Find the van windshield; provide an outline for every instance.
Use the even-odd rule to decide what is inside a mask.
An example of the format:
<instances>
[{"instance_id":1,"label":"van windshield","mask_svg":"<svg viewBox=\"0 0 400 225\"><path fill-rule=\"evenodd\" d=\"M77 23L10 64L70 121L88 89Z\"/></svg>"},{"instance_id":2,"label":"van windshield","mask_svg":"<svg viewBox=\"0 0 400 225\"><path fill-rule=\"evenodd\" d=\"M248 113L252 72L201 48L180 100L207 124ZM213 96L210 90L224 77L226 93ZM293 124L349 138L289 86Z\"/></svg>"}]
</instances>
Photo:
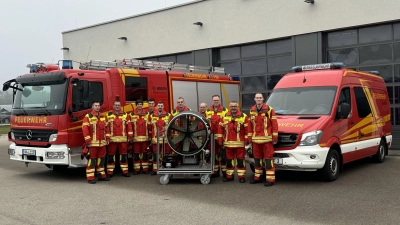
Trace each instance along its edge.
<instances>
[{"instance_id":1,"label":"van windshield","mask_svg":"<svg viewBox=\"0 0 400 225\"><path fill-rule=\"evenodd\" d=\"M311 87L291 88L275 89L269 97L267 101L267 104L274 108L276 114L279 115L330 115L332 107L337 88L338 87L325 86L323 87Z\"/></svg>"}]
</instances>

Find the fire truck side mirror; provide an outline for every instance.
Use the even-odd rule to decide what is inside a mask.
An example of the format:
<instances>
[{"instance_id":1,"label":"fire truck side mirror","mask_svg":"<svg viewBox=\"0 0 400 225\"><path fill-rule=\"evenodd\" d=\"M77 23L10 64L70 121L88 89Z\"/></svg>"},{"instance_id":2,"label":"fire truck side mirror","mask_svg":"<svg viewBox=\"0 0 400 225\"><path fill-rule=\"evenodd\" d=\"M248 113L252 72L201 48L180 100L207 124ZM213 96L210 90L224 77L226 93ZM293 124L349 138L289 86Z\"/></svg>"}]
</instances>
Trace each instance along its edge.
<instances>
[{"instance_id":1,"label":"fire truck side mirror","mask_svg":"<svg viewBox=\"0 0 400 225\"><path fill-rule=\"evenodd\" d=\"M10 85L10 83L4 83L3 85L3 89L1 90L6 91L9 89Z\"/></svg>"},{"instance_id":2,"label":"fire truck side mirror","mask_svg":"<svg viewBox=\"0 0 400 225\"><path fill-rule=\"evenodd\" d=\"M72 107L68 109L68 113L70 117L71 120L74 121L78 121L78 117L74 116L73 116L72 112L73 114L73 108Z\"/></svg>"}]
</instances>

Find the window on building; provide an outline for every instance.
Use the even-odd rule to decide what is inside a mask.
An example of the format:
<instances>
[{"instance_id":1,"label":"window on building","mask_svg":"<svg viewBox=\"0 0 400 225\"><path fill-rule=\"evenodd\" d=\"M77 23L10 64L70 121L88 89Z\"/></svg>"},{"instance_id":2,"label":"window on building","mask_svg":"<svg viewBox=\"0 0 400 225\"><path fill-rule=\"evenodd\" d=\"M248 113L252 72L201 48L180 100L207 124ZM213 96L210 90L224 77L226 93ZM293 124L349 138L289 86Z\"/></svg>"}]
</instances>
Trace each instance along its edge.
<instances>
[{"instance_id":1,"label":"window on building","mask_svg":"<svg viewBox=\"0 0 400 225\"><path fill-rule=\"evenodd\" d=\"M286 39L282 40L279 40L275 41L267 42L267 54L270 55L283 54L292 53L292 40L290 39Z\"/></svg>"},{"instance_id":2,"label":"window on building","mask_svg":"<svg viewBox=\"0 0 400 225\"><path fill-rule=\"evenodd\" d=\"M342 62L346 64L347 65L357 65L358 63L359 54L358 52L358 48L347 48L343 49L335 50L328 51L328 55L330 63L331 62Z\"/></svg>"},{"instance_id":3,"label":"window on building","mask_svg":"<svg viewBox=\"0 0 400 225\"><path fill-rule=\"evenodd\" d=\"M147 78L141 77L132 77L126 76L125 79L125 85L126 101L129 102L134 102L139 99L146 101L148 100L148 91Z\"/></svg>"},{"instance_id":4,"label":"window on building","mask_svg":"<svg viewBox=\"0 0 400 225\"><path fill-rule=\"evenodd\" d=\"M361 44L375 42L379 42L392 40L392 25L388 24L387 25L383 25L377 26L367 27L359 29L359 43Z\"/></svg>"},{"instance_id":5,"label":"window on building","mask_svg":"<svg viewBox=\"0 0 400 225\"><path fill-rule=\"evenodd\" d=\"M354 90L356 101L357 108L358 112L358 117L360 118L364 118L371 114L371 109L368 100L364 91L369 91L369 89L360 87L355 87Z\"/></svg>"},{"instance_id":6,"label":"window on building","mask_svg":"<svg viewBox=\"0 0 400 225\"><path fill-rule=\"evenodd\" d=\"M268 72L275 72L288 71L291 69L292 65L292 56L290 55L286 55L288 56L282 56L272 57L268 58Z\"/></svg>"},{"instance_id":7,"label":"window on building","mask_svg":"<svg viewBox=\"0 0 400 225\"><path fill-rule=\"evenodd\" d=\"M242 90L243 91L253 91L251 92L258 91L264 91L266 88L266 76L252 76L250 77L242 77L241 80L242 86L241 84Z\"/></svg>"},{"instance_id":8,"label":"window on building","mask_svg":"<svg viewBox=\"0 0 400 225\"><path fill-rule=\"evenodd\" d=\"M219 56L219 57L221 61L225 60L229 60L238 59L240 58L240 47L230 47L228 48L224 48L220 49Z\"/></svg>"},{"instance_id":9,"label":"window on building","mask_svg":"<svg viewBox=\"0 0 400 225\"><path fill-rule=\"evenodd\" d=\"M343 46L354 45L358 43L358 37L357 30L353 29L354 30L346 30L342 31L334 32L329 33L327 37L328 41L328 46L331 47L339 47Z\"/></svg>"},{"instance_id":10,"label":"window on building","mask_svg":"<svg viewBox=\"0 0 400 225\"><path fill-rule=\"evenodd\" d=\"M378 45L364 46L359 48L359 52L360 58L359 57L360 63L361 64L377 64L391 62L392 60L392 44L381 44L383 45Z\"/></svg>"},{"instance_id":11,"label":"window on building","mask_svg":"<svg viewBox=\"0 0 400 225\"><path fill-rule=\"evenodd\" d=\"M257 57L261 56L265 56L266 54L266 47L265 43L261 43L257 44L242 46L241 49L241 54L242 58Z\"/></svg>"}]
</instances>

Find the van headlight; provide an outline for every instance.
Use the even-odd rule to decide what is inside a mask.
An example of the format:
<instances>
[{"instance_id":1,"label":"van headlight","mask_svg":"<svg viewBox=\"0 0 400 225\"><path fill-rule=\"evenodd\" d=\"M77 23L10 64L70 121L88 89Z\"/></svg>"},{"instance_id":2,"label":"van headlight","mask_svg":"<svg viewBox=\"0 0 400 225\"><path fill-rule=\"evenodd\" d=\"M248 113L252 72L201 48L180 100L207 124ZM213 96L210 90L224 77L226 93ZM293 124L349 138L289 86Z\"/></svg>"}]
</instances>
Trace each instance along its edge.
<instances>
[{"instance_id":1,"label":"van headlight","mask_svg":"<svg viewBox=\"0 0 400 225\"><path fill-rule=\"evenodd\" d=\"M323 132L324 131L319 130L315 130L315 131L308 132L303 134L302 137L300 144L300 146L309 146L318 144L322 136Z\"/></svg>"}]
</instances>

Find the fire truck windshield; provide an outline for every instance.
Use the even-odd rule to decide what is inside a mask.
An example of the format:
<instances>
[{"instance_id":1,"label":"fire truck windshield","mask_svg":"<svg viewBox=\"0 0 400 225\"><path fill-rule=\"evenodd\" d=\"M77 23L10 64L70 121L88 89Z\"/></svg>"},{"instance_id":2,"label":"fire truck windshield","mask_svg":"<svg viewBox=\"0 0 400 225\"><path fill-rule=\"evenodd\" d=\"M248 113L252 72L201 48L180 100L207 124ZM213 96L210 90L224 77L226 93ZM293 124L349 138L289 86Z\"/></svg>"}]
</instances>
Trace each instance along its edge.
<instances>
[{"instance_id":1,"label":"fire truck windshield","mask_svg":"<svg viewBox=\"0 0 400 225\"><path fill-rule=\"evenodd\" d=\"M34 85L26 84L27 85L18 84L18 87L22 90L17 90L14 99L13 109L20 109L18 110L13 110L13 115L58 115L65 114L66 90L67 86L67 82L62 83Z\"/></svg>"},{"instance_id":2,"label":"fire truck windshield","mask_svg":"<svg viewBox=\"0 0 400 225\"><path fill-rule=\"evenodd\" d=\"M330 115L331 111L337 88L329 86L323 87L312 87L290 88L275 89L269 97L267 103L269 105L274 108L277 115Z\"/></svg>"}]
</instances>

